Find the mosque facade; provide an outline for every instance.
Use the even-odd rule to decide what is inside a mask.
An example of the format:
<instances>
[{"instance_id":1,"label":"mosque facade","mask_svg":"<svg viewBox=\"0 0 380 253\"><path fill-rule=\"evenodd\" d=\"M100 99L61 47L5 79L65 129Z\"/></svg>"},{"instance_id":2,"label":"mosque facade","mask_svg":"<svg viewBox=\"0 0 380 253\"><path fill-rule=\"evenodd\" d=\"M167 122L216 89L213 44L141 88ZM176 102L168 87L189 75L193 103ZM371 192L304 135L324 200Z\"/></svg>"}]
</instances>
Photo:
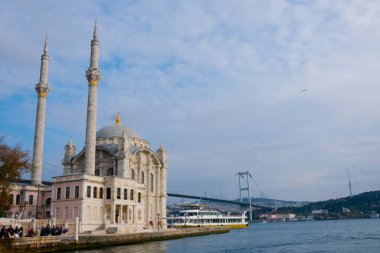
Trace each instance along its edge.
<instances>
[{"instance_id":1,"label":"mosque facade","mask_svg":"<svg viewBox=\"0 0 380 253\"><path fill-rule=\"evenodd\" d=\"M48 59L47 39L45 43L44 52L41 58L40 80L36 87L38 98L31 181L14 184L10 197L11 209L8 216L18 218L53 218L59 220L73 220L75 216L79 218L81 232L87 231L104 230L110 227L116 228L120 232L133 232L149 227L151 223L160 223L161 227L166 227L166 192L168 163L166 150L162 145L155 151L151 150L150 143L141 137L136 131L121 123L120 114L116 117L115 122L96 131L97 105L97 89L101 79L101 74L98 66L99 50L99 42L97 32L97 25L95 25L91 47L90 67L86 72L88 83L88 98L85 147L77 153L76 148L71 139L64 147L64 155L62 161L63 168L62 175L53 177L51 182L41 182L42 169L46 99L51 86L47 83L48 73Z\"/></svg>"}]
</instances>

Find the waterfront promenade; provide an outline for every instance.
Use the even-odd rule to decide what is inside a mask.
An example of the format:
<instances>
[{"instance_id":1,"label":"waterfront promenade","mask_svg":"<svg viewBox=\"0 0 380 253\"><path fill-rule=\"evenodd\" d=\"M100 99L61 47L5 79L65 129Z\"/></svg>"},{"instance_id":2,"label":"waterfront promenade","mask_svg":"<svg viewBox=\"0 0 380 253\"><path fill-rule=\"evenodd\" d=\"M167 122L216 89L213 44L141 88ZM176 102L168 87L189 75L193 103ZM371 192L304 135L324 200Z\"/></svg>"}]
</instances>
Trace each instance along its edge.
<instances>
[{"instance_id":1,"label":"waterfront promenade","mask_svg":"<svg viewBox=\"0 0 380 253\"><path fill-rule=\"evenodd\" d=\"M202 228L180 229L168 229L157 231L124 234L120 233L114 234L81 234L78 241L74 241L74 236L62 236L32 237L30 238L26 237L15 240L16 239L5 239L0 241L0 252L57 252L84 249L92 249L110 246L126 245L152 241L156 241L174 239L187 237L200 236L212 234L220 234L229 232L229 229L225 227L216 227L212 228Z\"/></svg>"}]
</instances>

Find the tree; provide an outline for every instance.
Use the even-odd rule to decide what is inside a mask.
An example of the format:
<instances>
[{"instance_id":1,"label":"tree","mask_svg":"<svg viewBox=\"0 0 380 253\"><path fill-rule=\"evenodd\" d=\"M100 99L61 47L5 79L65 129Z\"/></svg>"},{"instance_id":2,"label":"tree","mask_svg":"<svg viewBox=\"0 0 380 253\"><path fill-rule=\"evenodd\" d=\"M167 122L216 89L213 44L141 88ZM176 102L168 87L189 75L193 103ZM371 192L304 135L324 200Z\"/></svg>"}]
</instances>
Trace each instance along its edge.
<instances>
[{"instance_id":1,"label":"tree","mask_svg":"<svg viewBox=\"0 0 380 253\"><path fill-rule=\"evenodd\" d=\"M6 212L10 208L9 197L9 193L11 189L12 184L20 180L24 173L30 172L31 166L29 152L22 150L21 146L17 145L13 147L8 146L4 141L4 137L0 137L0 216Z\"/></svg>"}]
</instances>

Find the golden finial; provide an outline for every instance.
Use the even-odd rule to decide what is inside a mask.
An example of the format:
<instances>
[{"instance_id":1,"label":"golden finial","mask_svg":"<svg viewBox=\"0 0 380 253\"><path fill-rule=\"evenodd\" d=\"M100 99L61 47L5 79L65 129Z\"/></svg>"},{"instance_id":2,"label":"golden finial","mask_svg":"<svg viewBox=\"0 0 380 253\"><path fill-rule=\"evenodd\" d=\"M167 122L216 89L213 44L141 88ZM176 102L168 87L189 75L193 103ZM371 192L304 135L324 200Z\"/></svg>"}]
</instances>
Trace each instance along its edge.
<instances>
[{"instance_id":1,"label":"golden finial","mask_svg":"<svg viewBox=\"0 0 380 253\"><path fill-rule=\"evenodd\" d=\"M120 116L118 112L117 114L116 121L116 125L120 125Z\"/></svg>"}]
</instances>

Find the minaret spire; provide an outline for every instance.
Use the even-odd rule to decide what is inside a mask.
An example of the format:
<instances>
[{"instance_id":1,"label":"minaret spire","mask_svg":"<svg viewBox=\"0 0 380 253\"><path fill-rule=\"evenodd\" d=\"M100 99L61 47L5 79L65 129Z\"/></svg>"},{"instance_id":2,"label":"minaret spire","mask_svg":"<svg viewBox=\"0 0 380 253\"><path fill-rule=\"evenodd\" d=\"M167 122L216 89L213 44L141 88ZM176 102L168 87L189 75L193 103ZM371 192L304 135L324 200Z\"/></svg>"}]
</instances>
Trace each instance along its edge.
<instances>
[{"instance_id":1,"label":"minaret spire","mask_svg":"<svg viewBox=\"0 0 380 253\"><path fill-rule=\"evenodd\" d=\"M32 168L32 185L40 185L41 183L42 167L43 155L44 135L45 119L46 97L50 90L50 87L48 83L48 63L49 59L48 52L48 44L47 37L46 35L44 49L41 59L40 78L38 83L36 84L35 89L38 95L38 100L37 107L35 128L34 143L33 155Z\"/></svg>"},{"instance_id":2,"label":"minaret spire","mask_svg":"<svg viewBox=\"0 0 380 253\"><path fill-rule=\"evenodd\" d=\"M97 33L97 21L95 21L93 36L91 43L91 51L90 66L86 73L86 77L88 81L88 98L87 115L85 153L85 174L95 175L95 162L96 140L96 129L97 107L97 93L98 81L101 80L101 74L98 68L99 48L99 43Z\"/></svg>"},{"instance_id":3,"label":"minaret spire","mask_svg":"<svg viewBox=\"0 0 380 253\"><path fill-rule=\"evenodd\" d=\"M93 34L94 40L96 38L97 40L97 23L98 23L96 18L94 26L94 30Z\"/></svg>"},{"instance_id":4,"label":"minaret spire","mask_svg":"<svg viewBox=\"0 0 380 253\"><path fill-rule=\"evenodd\" d=\"M48 37L46 34L45 40L44 49L44 53L46 53L47 55L48 49Z\"/></svg>"}]
</instances>

